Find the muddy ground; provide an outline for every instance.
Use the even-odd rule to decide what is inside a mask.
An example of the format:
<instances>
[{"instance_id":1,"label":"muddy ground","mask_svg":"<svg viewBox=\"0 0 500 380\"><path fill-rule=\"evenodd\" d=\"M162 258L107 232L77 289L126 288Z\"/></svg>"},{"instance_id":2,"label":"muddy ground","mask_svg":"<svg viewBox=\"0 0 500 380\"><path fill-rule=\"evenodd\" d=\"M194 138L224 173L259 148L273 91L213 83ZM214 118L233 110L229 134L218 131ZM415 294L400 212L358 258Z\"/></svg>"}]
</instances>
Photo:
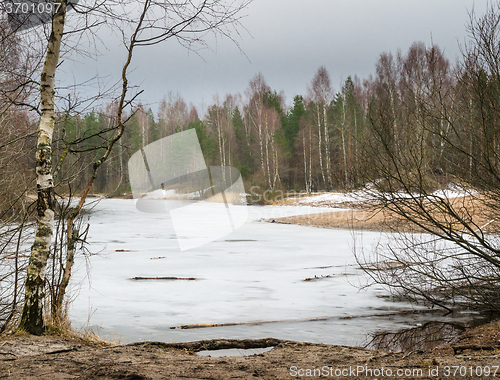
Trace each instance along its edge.
<instances>
[{"instance_id":1,"label":"muddy ground","mask_svg":"<svg viewBox=\"0 0 500 380\"><path fill-rule=\"evenodd\" d=\"M222 340L172 344L156 342L113 345L86 340L76 337L53 335L38 337L22 334L0 336L0 379L138 379L212 379L217 380L238 379L351 378L367 379L399 378L412 379L445 379L500 378L500 322L494 322L462 334L454 343L444 345L429 351L401 352L396 353L353 347L301 343L271 339L265 340ZM229 348L270 347L275 347L270 351L251 356L239 357L201 357L194 353L209 348Z\"/></svg>"}]
</instances>

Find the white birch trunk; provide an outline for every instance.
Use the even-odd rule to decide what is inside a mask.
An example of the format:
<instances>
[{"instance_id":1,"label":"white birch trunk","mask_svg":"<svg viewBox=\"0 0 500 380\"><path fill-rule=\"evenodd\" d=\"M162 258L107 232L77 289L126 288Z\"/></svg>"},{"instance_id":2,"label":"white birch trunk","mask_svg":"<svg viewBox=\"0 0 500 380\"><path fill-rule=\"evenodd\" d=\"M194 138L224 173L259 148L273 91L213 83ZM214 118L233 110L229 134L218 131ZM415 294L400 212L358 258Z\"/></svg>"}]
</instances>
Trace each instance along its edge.
<instances>
[{"instance_id":1,"label":"white birch trunk","mask_svg":"<svg viewBox=\"0 0 500 380\"><path fill-rule=\"evenodd\" d=\"M328 186L327 190L331 190L333 182L332 178L331 167L331 160L330 147L329 138L328 125L327 120L328 122L327 114L326 101L323 107L323 119L324 127L325 149L325 153L326 169L328 182Z\"/></svg>"},{"instance_id":2,"label":"white birch trunk","mask_svg":"<svg viewBox=\"0 0 500 380\"><path fill-rule=\"evenodd\" d=\"M358 154L358 128L357 121L356 108L354 111L354 137L355 135L354 144L354 158L355 164L354 162L355 170L355 182L357 183L359 180L359 166L358 159L359 161Z\"/></svg>"},{"instance_id":3,"label":"white birch trunk","mask_svg":"<svg viewBox=\"0 0 500 380\"><path fill-rule=\"evenodd\" d=\"M46 268L52 240L54 220L54 200L52 170L52 141L55 118L54 109L54 104L55 88L54 90L56 68L59 60L61 41L63 33L66 10L66 1L58 0L55 4L60 4L59 11L54 15L44 64L41 75L41 87L40 91L41 107L41 116L38 128L38 136L36 154L37 197L37 225L35 239L31 249L31 254L27 271L24 308L19 327L32 334L39 335L43 333L43 302L45 295Z\"/></svg>"},{"instance_id":4,"label":"white birch trunk","mask_svg":"<svg viewBox=\"0 0 500 380\"><path fill-rule=\"evenodd\" d=\"M304 173L305 189L308 194L310 192L308 179L307 166L306 146L305 132L304 130L303 139L303 147L304 165Z\"/></svg>"},{"instance_id":5,"label":"white birch trunk","mask_svg":"<svg viewBox=\"0 0 500 380\"><path fill-rule=\"evenodd\" d=\"M319 104L316 104L317 110L317 116L318 136L318 147L319 157L320 169L322 177L323 183L326 183L325 175L323 166L322 151L322 136L321 119L320 115Z\"/></svg>"},{"instance_id":6,"label":"white birch trunk","mask_svg":"<svg viewBox=\"0 0 500 380\"><path fill-rule=\"evenodd\" d=\"M262 136L262 122L260 116L258 118L258 132L259 136L260 154L260 158L262 171L264 176L265 176L264 154L264 144Z\"/></svg>"},{"instance_id":7,"label":"white birch trunk","mask_svg":"<svg viewBox=\"0 0 500 380\"><path fill-rule=\"evenodd\" d=\"M394 146L394 156L399 159L399 157L398 150L399 152L398 144L399 136L397 122L396 118L395 103L394 95L393 90L389 87L390 94L391 108L393 119L393 126Z\"/></svg>"},{"instance_id":8,"label":"white birch trunk","mask_svg":"<svg viewBox=\"0 0 500 380\"><path fill-rule=\"evenodd\" d=\"M309 184L309 191L312 192L312 128L313 127L309 128L309 180L308 178Z\"/></svg>"},{"instance_id":9,"label":"white birch trunk","mask_svg":"<svg viewBox=\"0 0 500 380\"><path fill-rule=\"evenodd\" d=\"M274 152L273 156L274 160L274 170L273 187L273 191L276 187L278 183L279 184L281 181L279 174L279 162L278 151L273 137L272 142L273 152Z\"/></svg>"},{"instance_id":10,"label":"white birch trunk","mask_svg":"<svg viewBox=\"0 0 500 380\"><path fill-rule=\"evenodd\" d=\"M349 181L349 176L347 164L346 146L345 139L346 117L346 99L344 96L342 105L343 104L342 108L343 112L341 131L342 147L343 159L344 171L345 181L345 185L347 188Z\"/></svg>"},{"instance_id":11,"label":"white birch trunk","mask_svg":"<svg viewBox=\"0 0 500 380\"><path fill-rule=\"evenodd\" d=\"M269 134L268 121L266 116L265 129L265 146L266 166L266 170L264 174L266 175L268 188L271 188L271 176L270 171L271 173L269 157L270 156L269 151L269 142L270 138Z\"/></svg>"}]
</instances>

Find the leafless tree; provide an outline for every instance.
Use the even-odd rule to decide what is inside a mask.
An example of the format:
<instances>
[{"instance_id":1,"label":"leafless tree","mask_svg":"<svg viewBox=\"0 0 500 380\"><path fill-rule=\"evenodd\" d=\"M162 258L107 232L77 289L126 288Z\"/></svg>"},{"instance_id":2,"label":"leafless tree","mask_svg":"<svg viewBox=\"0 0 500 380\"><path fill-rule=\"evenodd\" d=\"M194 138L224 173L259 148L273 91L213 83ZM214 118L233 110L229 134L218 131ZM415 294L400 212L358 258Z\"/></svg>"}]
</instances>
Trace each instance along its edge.
<instances>
[{"instance_id":1,"label":"leafless tree","mask_svg":"<svg viewBox=\"0 0 500 380\"><path fill-rule=\"evenodd\" d=\"M370 163L372 198L402 220L395 230L399 237L386 246L378 246L373 256L357 255L365 268L375 281L389 286L394 292L417 301L425 301L451 310L454 306L464 304L490 309L500 309L500 207L498 201L500 197L499 106L500 73L497 68L500 57L500 4L490 6L485 15L478 17L472 12L469 25L470 42L463 48L463 57L453 74L441 51L435 46L427 48L420 44L412 46L407 55L399 58L399 80L395 82L378 81L369 112L372 139L365 153ZM454 198L442 186L452 186L463 195ZM408 234L407 225L407 221L416 234Z\"/></svg>"},{"instance_id":2,"label":"leafless tree","mask_svg":"<svg viewBox=\"0 0 500 380\"><path fill-rule=\"evenodd\" d=\"M34 176L30 167L32 161L33 145L36 134L35 124L37 115L32 104L36 102L36 83L33 77L39 66L40 61L35 47L18 38L11 29L6 19L2 17L0 21L0 170L2 174L0 182L0 332L9 328L16 322L19 306L22 302L22 295L27 259L27 241L31 236L32 229L33 199L29 197L28 190L34 186Z\"/></svg>"},{"instance_id":3,"label":"leafless tree","mask_svg":"<svg viewBox=\"0 0 500 380\"><path fill-rule=\"evenodd\" d=\"M122 90L118 98L118 106L116 112L116 132L107 142L102 155L93 165L91 176L77 206L68 219L66 228L67 242L67 253L64 273L56 307L60 309L71 274L75 251L75 242L81 237L79 232L74 229L74 222L85 202L99 168L109 157L113 147L124 133L124 109L133 103L135 98L134 94L130 95L130 87L127 76L134 52L137 47L154 45L169 39L175 39L187 48L195 50L209 46L206 37L210 34L233 39L234 28L240 25L240 12L251 0L243 0L238 2L214 0L169 2L165 1L109 1L96 3L83 1L74 6L77 14L83 15L80 30L74 29L68 32L64 29L68 4L68 0L57 0L58 10L53 16L50 34L47 40L45 62L41 71L40 92L41 109L36 156L37 194L37 218L36 237L31 249L31 255L27 273L24 307L19 327L33 334L43 333L43 301L45 297L46 269L53 237L55 207L52 156L52 141L55 122L55 76L62 47L66 42L66 36L87 30L94 31L97 26L107 22L117 27L123 37L124 44L128 54L121 73ZM77 51L81 46L77 43L73 46ZM93 32L92 37L99 38L97 32Z\"/></svg>"},{"instance_id":4,"label":"leafless tree","mask_svg":"<svg viewBox=\"0 0 500 380\"><path fill-rule=\"evenodd\" d=\"M186 128L188 124L188 108L186 103L180 95L169 92L168 97L163 99L160 103L158 114L158 121L160 133L160 136L163 137L171 135Z\"/></svg>"},{"instance_id":5,"label":"leafless tree","mask_svg":"<svg viewBox=\"0 0 500 380\"><path fill-rule=\"evenodd\" d=\"M265 96L270 90L270 88L266 82L262 73L258 73L250 82L249 87L246 92L247 98L248 98L246 112L246 118L251 127L249 128L247 133L250 135L251 131L257 134L257 139L259 147L259 160L262 172L262 173L266 173L265 160L265 134L264 136L265 120L264 110L265 104Z\"/></svg>"},{"instance_id":6,"label":"leafless tree","mask_svg":"<svg viewBox=\"0 0 500 380\"><path fill-rule=\"evenodd\" d=\"M311 82L308 88L308 97L315 112L315 118L317 129L319 162L322 179L328 190L332 189L333 182L332 178L330 144L330 132L328 116L328 108L333 98L329 74L325 67L321 65ZM344 156L345 158L345 144L343 144Z\"/></svg>"}]
</instances>

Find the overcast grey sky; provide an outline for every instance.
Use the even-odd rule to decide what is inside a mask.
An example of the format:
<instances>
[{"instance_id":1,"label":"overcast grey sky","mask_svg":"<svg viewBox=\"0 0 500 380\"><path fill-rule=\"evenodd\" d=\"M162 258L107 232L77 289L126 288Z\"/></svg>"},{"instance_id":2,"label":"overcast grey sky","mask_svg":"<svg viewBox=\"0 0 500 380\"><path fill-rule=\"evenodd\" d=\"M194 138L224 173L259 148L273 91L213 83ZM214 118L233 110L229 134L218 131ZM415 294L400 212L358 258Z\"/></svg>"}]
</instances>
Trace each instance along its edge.
<instances>
[{"instance_id":1,"label":"overcast grey sky","mask_svg":"<svg viewBox=\"0 0 500 380\"><path fill-rule=\"evenodd\" d=\"M170 91L180 94L188 103L192 102L201 111L201 106L210 104L215 93L223 96L227 93L244 93L250 79L259 72L263 74L271 88L285 93L287 104L291 104L295 94L305 95L308 85L319 66L324 65L329 72L334 89L338 90L342 82L350 75L365 78L374 71L374 66L381 52L395 52L400 48L404 53L414 41L421 41L430 46L431 40L445 50L445 55L453 62L459 55L458 43L466 38L465 26L468 20L468 12L474 8L477 14L482 14L486 8L486 1L458 0L309 0L255 0L243 13L247 15L242 22L247 31L242 30L240 44L247 57L242 54L234 44L226 40L219 40L213 51L201 52L203 59L179 46L173 40L158 46L142 48L136 52L132 65L135 69L131 76L131 84L140 85L145 90L140 99L156 110L156 104ZM112 74L118 80L119 68L125 58L125 51L118 41L109 38L108 48L98 60L65 63L64 70L58 78L63 82L85 79L94 74Z\"/></svg>"}]
</instances>

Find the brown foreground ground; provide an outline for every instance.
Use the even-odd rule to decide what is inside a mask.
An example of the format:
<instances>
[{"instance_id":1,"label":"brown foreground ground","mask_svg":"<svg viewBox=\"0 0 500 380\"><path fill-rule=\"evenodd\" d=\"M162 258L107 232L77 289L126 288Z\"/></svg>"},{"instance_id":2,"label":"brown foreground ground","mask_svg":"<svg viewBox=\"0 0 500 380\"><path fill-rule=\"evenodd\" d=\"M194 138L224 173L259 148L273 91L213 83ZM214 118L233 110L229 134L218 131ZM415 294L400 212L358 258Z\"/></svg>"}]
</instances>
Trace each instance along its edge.
<instances>
[{"instance_id":1,"label":"brown foreground ground","mask_svg":"<svg viewBox=\"0 0 500 380\"><path fill-rule=\"evenodd\" d=\"M111 345L92 343L86 340L54 335L38 337L21 334L0 336L0 379L7 379L163 379L212 379L216 380L237 379L349 378L370 379L398 378L405 379L467 379L500 377L500 322L494 322L464 333L455 343L445 345L426 352L393 353L353 347L300 343L272 339L249 341L204 341L181 344L168 344L157 342ZM200 357L194 353L208 348L259 347L274 346L271 351L247 357Z\"/></svg>"}]
</instances>

